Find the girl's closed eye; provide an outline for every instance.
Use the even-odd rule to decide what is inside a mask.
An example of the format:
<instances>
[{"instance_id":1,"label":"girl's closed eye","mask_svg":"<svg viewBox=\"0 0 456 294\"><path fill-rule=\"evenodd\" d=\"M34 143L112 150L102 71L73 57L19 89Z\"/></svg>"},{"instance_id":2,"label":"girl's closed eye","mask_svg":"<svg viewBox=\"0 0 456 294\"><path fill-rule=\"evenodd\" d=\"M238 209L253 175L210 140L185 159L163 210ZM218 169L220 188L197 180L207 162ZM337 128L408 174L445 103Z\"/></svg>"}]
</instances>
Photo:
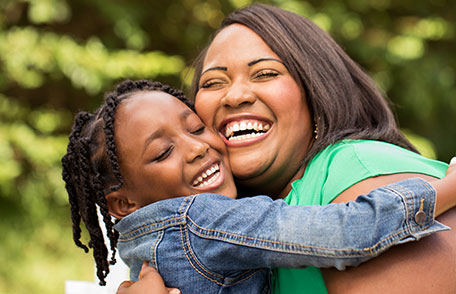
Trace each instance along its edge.
<instances>
[{"instance_id":1,"label":"girl's closed eye","mask_svg":"<svg viewBox=\"0 0 456 294\"><path fill-rule=\"evenodd\" d=\"M204 126L206 125L201 125L199 126L192 131L190 131L191 134L198 135L203 133L206 127Z\"/></svg>"},{"instance_id":2,"label":"girl's closed eye","mask_svg":"<svg viewBox=\"0 0 456 294\"><path fill-rule=\"evenodd\" d=\"M159 162L164 160L170 156L174 148L174 146L172 145L170 145L159 153L153 160L154 161Z\"/></svg>"}]
</instances>

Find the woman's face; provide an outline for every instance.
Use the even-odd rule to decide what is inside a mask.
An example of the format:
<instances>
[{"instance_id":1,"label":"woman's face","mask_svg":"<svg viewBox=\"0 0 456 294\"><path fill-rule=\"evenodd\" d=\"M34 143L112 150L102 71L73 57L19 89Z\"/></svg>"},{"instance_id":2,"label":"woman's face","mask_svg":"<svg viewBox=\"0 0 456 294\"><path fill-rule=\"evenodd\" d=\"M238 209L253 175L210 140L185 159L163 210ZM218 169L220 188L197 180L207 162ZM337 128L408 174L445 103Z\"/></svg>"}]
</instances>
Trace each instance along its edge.
<instances>
[{"instance_id":1,"label":"woman's face","mask_svg":"<svg viewBox=\"0 0 456 294\"><path fill-rule=\"evenodd\" d=\"M224 28L215 38L209 48L203 64L202 73L196 98L196 110L207 126L218 132L227 146L233 174L239 179L239 183L259 193L266 192L270 195L281 192L299 171L301 162L305 156L312 138L312 124L308 108L301 90L280 59L256 33L243 25L235 24Z\"/></svg>"}]
</instances>

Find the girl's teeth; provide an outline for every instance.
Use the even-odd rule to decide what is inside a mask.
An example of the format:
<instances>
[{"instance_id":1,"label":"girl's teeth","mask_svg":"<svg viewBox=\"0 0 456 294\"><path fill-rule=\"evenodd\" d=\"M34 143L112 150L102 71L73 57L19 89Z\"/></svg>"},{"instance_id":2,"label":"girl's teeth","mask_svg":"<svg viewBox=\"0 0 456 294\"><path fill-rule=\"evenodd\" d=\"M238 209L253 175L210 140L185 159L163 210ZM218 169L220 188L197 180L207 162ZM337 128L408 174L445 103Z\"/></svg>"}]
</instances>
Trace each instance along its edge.
<instances>
[{"instance_id":1,"label":"girl's teeth","mask_svg":"<svg viewBox=\"0 0 456 294\"><path fill-rule=\"evenodd\" d=\"M203 188L213 183L218 177L217 173L216 175L215 175L206 181L203 182L196 187Z\"/></svg>"},{"instance_id":2,"label":"girl's teeth","mask_svg":"<svg viewBox=\"0 0 456 294\"><path fill-rule=\"evenodd\" d=\"M202 175L197 178L193 183L194 186L198 186L196 187L202 188L214 182L217 177L216 175L212 177L207 180L204 179L206 179L210 176L219 171L219 167L218 164L216 164L214 165L206 170L206 171L202 173Z\"/></svg>"}]
</instances>

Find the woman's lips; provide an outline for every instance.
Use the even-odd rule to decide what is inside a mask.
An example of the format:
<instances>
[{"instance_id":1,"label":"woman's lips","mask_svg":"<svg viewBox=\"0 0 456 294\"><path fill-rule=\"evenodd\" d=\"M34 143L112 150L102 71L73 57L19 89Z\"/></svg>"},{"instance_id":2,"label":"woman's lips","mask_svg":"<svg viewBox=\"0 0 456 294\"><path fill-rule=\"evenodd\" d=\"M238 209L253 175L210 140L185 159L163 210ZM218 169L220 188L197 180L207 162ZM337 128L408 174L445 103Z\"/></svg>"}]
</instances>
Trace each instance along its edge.
<instances>
[{"instance_id":1,"label":"woman's lips","mask_svg":"<svg viewBox=\"0 0 456 294\"><path fill-rule=\"evenodd\" d=\"M257 142L265 138L269 134L269 130L272 128L272 123L266 120L255 117L240 117L236 118L232 118L223 122L219 131L227 146L232 147L239 147L249 145Z\"/></svg>"}]
</instances>

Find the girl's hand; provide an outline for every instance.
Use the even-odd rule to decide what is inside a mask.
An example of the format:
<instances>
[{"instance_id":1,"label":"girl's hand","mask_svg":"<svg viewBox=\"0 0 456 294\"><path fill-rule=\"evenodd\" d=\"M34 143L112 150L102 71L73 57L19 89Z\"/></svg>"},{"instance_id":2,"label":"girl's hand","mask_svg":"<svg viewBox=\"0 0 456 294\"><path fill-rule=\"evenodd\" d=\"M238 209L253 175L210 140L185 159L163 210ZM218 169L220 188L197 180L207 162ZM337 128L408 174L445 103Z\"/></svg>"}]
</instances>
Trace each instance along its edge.
<instances>
[{"instance_id":1,"label":"girl's hand","mask_svg":"<svg viewBox=\"0 0 456 294\"><path fill-rule=\"evenodd\" d=\"M116 294L181 294L180 290L173 288L167 288L164 283L160 275L155 268L149 266L147 260L143 265L139 275L139 279L137 282L131 281L125 281L120 284Z\"/></svg>"},{"instance_id":2,"label":"girl's hand","mask_svg":"<svg viewBox=\"0 0 456 294\"><path fill-rule=\"evenodd\" d=\"M446 175L444 178L430 182L436 191L437 195L437 200L436 204L435 215L437 216L454 207L456 207L456 157L453 157L447 170Z\"/></svg>"},{"instance_id":3,"label":"girl's hand","mask_svg":"<svg viewBox=\"0 0 456 294\"><path fill-rule=\"evenodd\" d=\"M451 173L456 171L456 157L453 157L450 162L450 164L447 170L446 174L449 175Z\"/></svg>"}]
</instances>

